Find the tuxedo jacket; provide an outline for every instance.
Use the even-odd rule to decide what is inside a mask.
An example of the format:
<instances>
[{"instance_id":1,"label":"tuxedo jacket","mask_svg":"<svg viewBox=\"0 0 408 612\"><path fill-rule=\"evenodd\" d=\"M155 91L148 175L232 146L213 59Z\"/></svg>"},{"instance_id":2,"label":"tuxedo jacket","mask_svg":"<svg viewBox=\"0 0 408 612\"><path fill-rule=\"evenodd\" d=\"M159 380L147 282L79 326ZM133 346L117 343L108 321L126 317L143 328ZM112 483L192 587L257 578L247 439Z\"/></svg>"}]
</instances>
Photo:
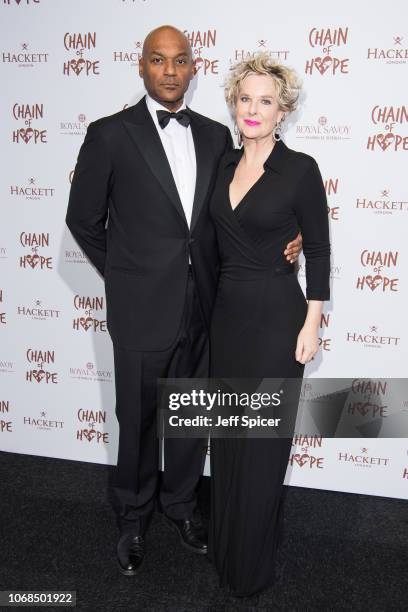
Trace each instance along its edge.
<instances>
[{"instance_id":1,"label":"tuxedo jacket","mask_svg":"<svg viewBox=\"0 0 408 612\"><path fill-rule=\"evenodd\" d=\"M214 228L208 212L209 199L213 189L219 160L225 152L232 148L232 139L227 127L191 110L191 127L196 155L197 175L191 223L189 229L170 166L144 98L135 105L108 117L90 123L78 156L71 187L66 222L79 245L104 278L107 310L107 326L113 342L124 348L145 351L159 351L170 347L176 337L183 313L190 255L202 314L208 328L215 293L218 273L218 253Z\"/></svg>"}]
</instances>

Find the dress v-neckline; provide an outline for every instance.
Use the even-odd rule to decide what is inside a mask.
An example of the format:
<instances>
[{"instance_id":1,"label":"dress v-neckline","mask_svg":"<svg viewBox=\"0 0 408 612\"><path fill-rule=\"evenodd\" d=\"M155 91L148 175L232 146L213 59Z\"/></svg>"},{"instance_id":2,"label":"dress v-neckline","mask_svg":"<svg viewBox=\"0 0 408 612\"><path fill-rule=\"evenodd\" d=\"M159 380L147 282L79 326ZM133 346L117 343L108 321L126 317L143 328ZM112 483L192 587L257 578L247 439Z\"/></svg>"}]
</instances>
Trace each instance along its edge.
<instances>
[{"instance_id":1,"label":"dress v-neckline","mask_svg":"<svg viewBox=\"0 0 408 612\"><path fill-rule=\"evenodd\" d=\"M232 212L238 211L236 210L241 207L241 204L245 201L247 197L261 180L264 176L266 174L266 170L264 169L263 173L259 176L257 180L252 184L239 201L236 206L233 207L231 199L230 190L231 185L234 179L235 173L237 166L236 166L231 180L228 184L228 205Z\"/></svg>"}]
</instances>

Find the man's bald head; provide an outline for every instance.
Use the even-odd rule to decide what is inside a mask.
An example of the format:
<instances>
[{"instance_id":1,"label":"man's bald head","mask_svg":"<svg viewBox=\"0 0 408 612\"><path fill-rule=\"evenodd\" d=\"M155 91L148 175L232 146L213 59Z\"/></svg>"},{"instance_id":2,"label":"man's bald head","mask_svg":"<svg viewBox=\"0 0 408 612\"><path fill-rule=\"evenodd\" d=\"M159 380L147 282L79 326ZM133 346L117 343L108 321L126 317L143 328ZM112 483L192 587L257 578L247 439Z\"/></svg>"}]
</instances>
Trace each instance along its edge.
<instances>
[{"instance_id":1,"label":"man's bald head","mask_svg":"<svg viewBox=\"0 0 408 612\"><path fill-rule=\"evenodd\" d=\"M155 45L160 46L164 41L168 42L169 40L178 41L181 46L185 46L185 49L191 59L192 57L192 52L190 44L185 34L180 30L170 25L163 25L149 32L145 39L143 44L142 55L143 57L153 49L155 48Z\"/></svg>"},{"instance_id":2,"label":"man's bald head","mask_svg":"<svg viewBox=\"0 0 408 612\"><path fill-rule=\"evenodd\" d=\"M181 105L190 81L194 75L194 66L191 47L185 34L173 26L164 25L150 32L146 37L143 45L142 56L139 62L139 74L143 79L146 90L150 96L171 111L177 110Z\"/></svg>"}]
</instances>

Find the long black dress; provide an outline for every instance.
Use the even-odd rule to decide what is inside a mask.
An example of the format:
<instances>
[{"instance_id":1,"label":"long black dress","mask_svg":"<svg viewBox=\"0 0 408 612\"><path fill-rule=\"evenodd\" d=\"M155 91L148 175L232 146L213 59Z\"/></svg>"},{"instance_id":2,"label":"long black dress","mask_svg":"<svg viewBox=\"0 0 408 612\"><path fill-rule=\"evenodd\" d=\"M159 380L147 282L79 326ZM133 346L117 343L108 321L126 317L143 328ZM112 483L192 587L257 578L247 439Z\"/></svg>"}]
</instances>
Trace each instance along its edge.
<instances>
[{"instance_id":1,"label":"long black dress","mask_svg":"<svg viewBox=\"0 0 408 612\"><path fill-rule=\"evenodd\" d=\"M300 228L303 238L303 249L306 261L306 298L313 300L329 300L330 247L326 195L319 169L313 157L292 150L279 140L264 165L264 173L249 190L234 210L231 206L228 189L244 149L231 151L222 158L210 209L216 228L221 260L220 278L211 327L211 375L218 378L303 377L304 366L294 359L297 337L304 323L307 311L307 302L294 272L294 265L287 262L283 252L288 242L295 238ZM291 439L247 439L213 438L210 445L212 496L209 554L219 573L221 586L228 586L238 595L251 595L271 584L274 579L274 563L282 520L283 484L291 446Z\"/></svg>"}]
</instances>

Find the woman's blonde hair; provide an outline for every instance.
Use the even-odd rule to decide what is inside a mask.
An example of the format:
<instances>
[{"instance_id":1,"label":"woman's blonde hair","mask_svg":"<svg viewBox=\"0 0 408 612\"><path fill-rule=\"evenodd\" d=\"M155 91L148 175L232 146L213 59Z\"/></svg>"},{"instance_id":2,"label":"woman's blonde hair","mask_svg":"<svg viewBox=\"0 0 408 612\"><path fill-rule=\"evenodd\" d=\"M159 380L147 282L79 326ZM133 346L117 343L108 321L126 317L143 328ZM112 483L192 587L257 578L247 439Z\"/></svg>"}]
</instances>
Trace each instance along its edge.
<instances>
[{"instance_id":1,"label":"woman's blonde hair","mask_svg":"<svg viewBox=\"0 0 408 612\"><path fill-rule=\"evenodd\" d=\"M241 83L248 75L253 74L268 75L272 77L275 83L277 94L279 109L286 112L291 112L296 109L300 91L301 83L296 72L292 69L274 61L268 52L262 52L249 59L240 61L233 66L230 73L227 78L224 85L225 99L233 114L235 114L236 103L238 96Z\"/></svg>"}]
</instances>

